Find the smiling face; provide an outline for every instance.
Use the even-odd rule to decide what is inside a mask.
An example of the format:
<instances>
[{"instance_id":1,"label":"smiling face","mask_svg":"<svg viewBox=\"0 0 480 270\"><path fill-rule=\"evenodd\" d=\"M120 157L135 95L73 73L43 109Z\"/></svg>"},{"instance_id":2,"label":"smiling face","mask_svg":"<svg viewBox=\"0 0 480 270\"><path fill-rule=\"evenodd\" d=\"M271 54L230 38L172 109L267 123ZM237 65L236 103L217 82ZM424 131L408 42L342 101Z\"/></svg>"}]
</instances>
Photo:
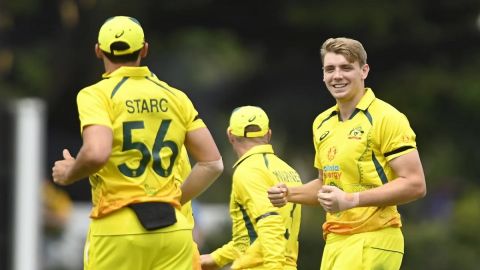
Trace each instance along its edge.
<instances>
[{"instance_id":1,"label":"smiling face","mask_svg":"<svg viewBox=\"0 0 480 270\"><path fill-rule=\"evenodd\" d=\"M339 37L337 38L329 38L323 43L320 50L321 58L323 65L323 80L331 94L336 99L337 103L349 104L355 106L360 100L364 93L365 85L364 81L368 75L369 69L367 62L367 54L362 44L358 41L350 38Z\"/></svg>"},{"instance_id":2,"label":"smiling face","mask_svg":"<svg viewBox=\"0 0 480 270\"><path fill-rule=\"evenodd\" d=\"M346 57L342 54L338 54L333 52L328 52L324 55L323 62L323 80L327 88L333 97L339 102L348 102L354 100L359 101L363 95L365 87L364 82L368 74L369 70L368 64L364 64L362 65L356 60L352 62L348 61Z\"/></svg>"}]
</instances>

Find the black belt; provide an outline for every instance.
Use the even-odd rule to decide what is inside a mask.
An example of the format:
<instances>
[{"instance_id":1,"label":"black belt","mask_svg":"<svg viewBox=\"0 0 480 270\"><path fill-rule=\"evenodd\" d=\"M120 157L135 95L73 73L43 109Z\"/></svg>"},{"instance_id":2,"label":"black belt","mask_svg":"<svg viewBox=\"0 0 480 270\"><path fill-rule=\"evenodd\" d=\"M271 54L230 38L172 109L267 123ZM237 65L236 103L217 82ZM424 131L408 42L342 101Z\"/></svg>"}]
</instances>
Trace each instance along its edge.
<instances>
[{"instance_id":1,"label":"black belt","mask_svg":"<svg viewBox=\"0 0 480 270\"><path fill-rule=\"evenodd\" d=\"M162 228L167 227L176 223L177 221L174 207L171 204L163 202L142 202L128 205L135 213L138 219L142 225L146 230L154 230Z\"/></svg>"}]
</instances>

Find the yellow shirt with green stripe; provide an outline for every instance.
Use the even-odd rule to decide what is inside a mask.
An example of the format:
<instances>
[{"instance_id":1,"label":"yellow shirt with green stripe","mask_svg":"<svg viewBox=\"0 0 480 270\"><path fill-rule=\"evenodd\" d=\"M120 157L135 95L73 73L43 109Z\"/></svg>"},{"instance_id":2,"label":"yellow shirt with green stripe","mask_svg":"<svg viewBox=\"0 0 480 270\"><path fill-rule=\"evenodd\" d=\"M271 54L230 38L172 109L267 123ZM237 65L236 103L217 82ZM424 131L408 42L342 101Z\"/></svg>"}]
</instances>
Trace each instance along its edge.
<instances>
[{"instance_id":1,"label":"yellow shirt with green stripe","mask_svg":"<svg viewBox=\"0 0 480 270\"><path fill-rule=\"evenodd\" d=\"M392 106L376 97L370 88L366 88L365 93L350 118L341 121L338 107L334 106L317 116L313 124L313 140L316 153L315 157L314 166L322 172L324 185L333 185L349 193L362 191L378 187L396 178L395 173L387 163L397 157L410 152L416 149L415 134L405 116ZM351 234L376 230L388 227L401 227L401 218L395 205L385 207L359 207L333 214L327 213L326 221L323 226L324 238L330 232L340 234Z\"/></svg>"},{"instance_id":2,"label":"yellow shirt with green stripe","mask_svg":"<svg viewBox=\"0 0 480 270\"><path fill-rule=\"evenodd\" d=\"M272 146L268 144L253 147L247 152L235 163L232 184L232 189L230 201L230 213L232 220L232 241L212 253L212 257L218 265L222 266L233 261L232 269L296 269L296 262L298 255L298 236L301 218L301 206L290 203L281 208L273 207L267 196L267 189L282 181L289 186L301 186L301 181L298 173L282 160L275 155Z\"/></svg>"},{"instance_id":3,"label":"yellow shirt with green stripe","mask_svg":"<svg viewBox=\"0 0 480 270\"><path fill-rule=\"evenodd\" d=\"M91 218L99 218L107 215L131 203L152 201L167 202L178 208L181 194L179 183L175 181L173 171L183 144L186 133L205 126L204 122L199 118L198 113L189 99L183 92L170 86L156 77L147 67L122 67L109 74L103 74L103 80L80 91L77 96L77 101L82 132L87 125L103 125L113 130L113 142L111 155L105 166L99 171L90 177L93 207L91 214Z\"/></svg>"}]
</instances>

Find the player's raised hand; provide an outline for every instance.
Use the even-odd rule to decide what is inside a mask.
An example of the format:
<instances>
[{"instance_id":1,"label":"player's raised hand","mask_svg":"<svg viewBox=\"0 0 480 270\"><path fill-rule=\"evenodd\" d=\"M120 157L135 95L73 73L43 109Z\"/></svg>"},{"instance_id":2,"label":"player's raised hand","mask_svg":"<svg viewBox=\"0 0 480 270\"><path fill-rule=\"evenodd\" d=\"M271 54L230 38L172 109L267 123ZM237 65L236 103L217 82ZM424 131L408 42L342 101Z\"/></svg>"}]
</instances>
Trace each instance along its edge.
<instances>
[{"instance_id":1,"label":"player's raised hand","mask_svg":"<svg viewBox=\"0 0 480 270\"><path fill-rule=\"evenodd\" d=\"M54 182L60 185L66 185L70 184L71 181L68 177L68 172L69 170L72 166L75 161L75 158L71 156L71 155L68 149L64 149L63 152L63 160L59 160L55 162L54 166L52 169L52 177Z\"/></svg>"},{"instance_id":2,"label":"player's raised hand","mask_svg":"<svg viewBox=\"0 0 480 270\"><path fill-rule=\"evenodd\" d=\"M359 193L347 193L343 191L337 187L328 185L324 185L318 192L317 197L320 204L326 212L334 213L350 209L357 206L359 202Z\"/></svg>"},{"instance_id":3,"label":"player's raised hand","mask_svg":"<svg viewBox=\"0 0 480 270\"><path fill-rule=\"evenodd\" d=\"M288 188L285 183L280 183L268 189L268 197L273 206L279 207L282 207L288 203L287 194L288 196Z\"/></svg>"},{"instance_id":4,"label":"player's raised hand","mask_svg":"<svg viewBox=\"0 0 480 270\"><path fill-rule=\"evenodd\" d=\"M63 156L65 160L74 159L70 153L68 149L64 149L63 152Z\"/></svg>"}]
</instances>

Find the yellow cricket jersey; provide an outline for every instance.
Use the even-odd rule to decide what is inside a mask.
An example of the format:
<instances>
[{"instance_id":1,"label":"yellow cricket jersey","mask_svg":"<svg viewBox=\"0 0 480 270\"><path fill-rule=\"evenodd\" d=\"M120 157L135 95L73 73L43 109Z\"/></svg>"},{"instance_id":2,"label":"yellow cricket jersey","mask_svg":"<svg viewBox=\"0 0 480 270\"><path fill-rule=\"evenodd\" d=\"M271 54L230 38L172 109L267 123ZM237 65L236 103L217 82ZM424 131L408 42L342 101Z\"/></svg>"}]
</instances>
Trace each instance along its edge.
<instances>
[{"instance_id":1,"label":"yellow cricket jersey","mask_svg":"<svg viewBox=\"0 0 480 270\"><path fill-rule=\"evenodd\" d=\"M184 143L185 134L189 131L200 128L206 127L188 97L181 91L171 87L159 79L146 67L122 67L109 74L104 74L101 81L83 89L78 93L77 102L82 131L88 125L101 125L111 128L114 135L111 155L105 166L99 171L90 177L93 207L91 214L91 218L100 218L131 203L151 201L169 202L179 209L181 192L178 182L174 180L174 167Z\"/></svg>"},{"instance_id":2,"label":"yellow cricket jersey","mask_svg":"<svg viewBox=\"0 0 480 270\"><path fill-rule=\"evenodd\" d=\"M350 119L341 121L337 106L332 107L316 117L313 124L313 139L316 152L314 166L320 170L323 176L323 183L327 185L334 185L346 192L358 192L380 186L397 177L387 163L393 159L416 149L415 134L405 116L389 104L375 97L373 92L370 88L366 88L366 92L360 101ZM386 207L359 207L333 214L327 213L326 221L323 226L324 237L331 232L339 234L351 234L376 230L388 227L401 227L401 218L395 205Z\"/></svg>"},{"instance_id":3,"label":"yellow cricket jersey","mask_svg":"<svg viewBox=\"0 0 480 270\"><path fill-rule=\"evenodd\" d=\"M232 241L211 254L218 265L224 265L234 260L232 269L296 269L296 262L298 254L298 236L301 218L301 205L289 203L281 208L273 207L267 196L267 190L279 182L285 183L289 186L301 186L301 181L297 172L274 154L272 146L268 144L255 146L242 156L234 165L235 170L233 175L230 205L230 213L232 220Z\"/></svg>"}]
</instances>

